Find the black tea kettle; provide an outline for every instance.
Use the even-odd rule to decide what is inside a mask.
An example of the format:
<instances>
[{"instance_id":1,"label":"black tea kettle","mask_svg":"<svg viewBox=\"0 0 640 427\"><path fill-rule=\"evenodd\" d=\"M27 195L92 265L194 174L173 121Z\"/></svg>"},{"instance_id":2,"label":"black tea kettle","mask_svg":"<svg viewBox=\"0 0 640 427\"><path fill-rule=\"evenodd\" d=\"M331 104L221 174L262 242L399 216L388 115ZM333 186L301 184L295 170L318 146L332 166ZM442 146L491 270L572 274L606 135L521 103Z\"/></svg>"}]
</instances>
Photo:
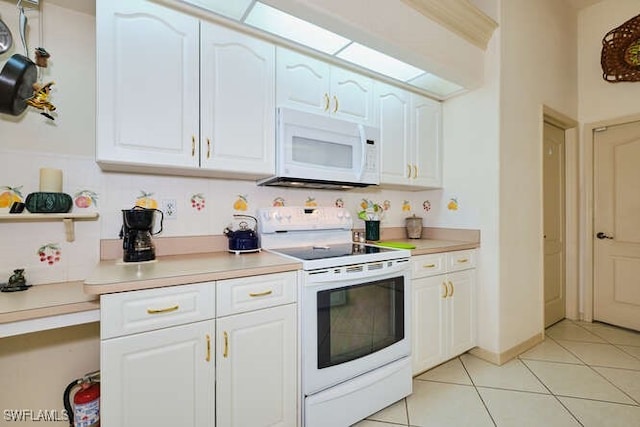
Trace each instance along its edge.
<instances>
[{"instance_id":1,"label":"black tea kettle","mask_svg":"<svg viewBox=\"0 0 640 427\"><path fill-rule=\"evenodd\" d=\"M247 218L253 220L254 224L252 229L247 222L248 221L243 220L238 223L238 230L233 230L229 226L225 228L223 232L228 237L228 248L229 252L241 253L242 252L256 252L260 250L259 244L259 240L256 229L257 227L257 220L255 217L247 215L234 214L234 218Z\"/></svg>"}]
</instances>

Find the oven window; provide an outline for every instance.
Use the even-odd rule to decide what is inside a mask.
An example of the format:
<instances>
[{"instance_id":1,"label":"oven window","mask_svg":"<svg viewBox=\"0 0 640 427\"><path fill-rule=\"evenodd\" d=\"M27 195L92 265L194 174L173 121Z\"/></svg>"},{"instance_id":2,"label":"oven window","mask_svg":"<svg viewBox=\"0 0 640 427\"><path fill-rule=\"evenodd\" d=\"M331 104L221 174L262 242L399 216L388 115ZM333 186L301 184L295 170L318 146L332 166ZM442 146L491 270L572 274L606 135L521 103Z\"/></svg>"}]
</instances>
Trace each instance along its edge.
<instances>
[{"instance_id":1,"label":"oven window","mask_svg":"<svg viewBox=\"0 0 640 427\"><path fill-rule=\"evenodd\" d=\"M362 284L317 292L318 338L318 365L319 369L344 363L373 353L404 339L404 275L394 278Z\"/></svg>"}]
</instances>

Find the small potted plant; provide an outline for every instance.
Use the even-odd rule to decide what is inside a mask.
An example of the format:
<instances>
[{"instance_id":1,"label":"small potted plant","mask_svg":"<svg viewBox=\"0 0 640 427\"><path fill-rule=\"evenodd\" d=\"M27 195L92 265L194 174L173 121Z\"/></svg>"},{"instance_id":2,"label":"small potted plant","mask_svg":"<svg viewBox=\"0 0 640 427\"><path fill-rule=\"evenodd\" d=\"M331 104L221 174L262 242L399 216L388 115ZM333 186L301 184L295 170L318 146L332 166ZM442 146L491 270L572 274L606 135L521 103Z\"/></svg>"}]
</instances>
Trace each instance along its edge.
<instances>
[{"instance_id":1,"label":"small potted plant","mask_svg":"<svg viewBox=\"0 0 640 427\"><path fill-rule=\"evenodd\" d=\"M358 214L358 218L365 221L365 239L371 241L378 241L380 238L380 222L384 216L384 210L381 204L375 203L370 200L363 199L360 205L362 209Z\"/></svg>"}]
</instances>

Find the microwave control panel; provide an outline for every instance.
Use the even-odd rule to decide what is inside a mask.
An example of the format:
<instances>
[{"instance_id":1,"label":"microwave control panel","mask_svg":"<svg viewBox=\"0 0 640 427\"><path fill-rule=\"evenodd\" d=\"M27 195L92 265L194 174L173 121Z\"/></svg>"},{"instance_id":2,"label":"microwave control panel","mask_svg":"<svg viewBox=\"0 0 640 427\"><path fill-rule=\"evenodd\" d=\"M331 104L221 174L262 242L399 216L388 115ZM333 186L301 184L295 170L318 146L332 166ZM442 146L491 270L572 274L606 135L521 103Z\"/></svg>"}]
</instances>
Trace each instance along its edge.
<instances>
[{"instance_id":1,"label":"microwave control panel","mask_svg":"<svg viewBox=\"0 0 640 427\"><path fill-rule=\"evenodd\" d=\"M375 141L367 138L365 146L366 148L365 159L365 171L377 171L378 155L378 149L377 145Z\"/></svg>"}]
</instances>

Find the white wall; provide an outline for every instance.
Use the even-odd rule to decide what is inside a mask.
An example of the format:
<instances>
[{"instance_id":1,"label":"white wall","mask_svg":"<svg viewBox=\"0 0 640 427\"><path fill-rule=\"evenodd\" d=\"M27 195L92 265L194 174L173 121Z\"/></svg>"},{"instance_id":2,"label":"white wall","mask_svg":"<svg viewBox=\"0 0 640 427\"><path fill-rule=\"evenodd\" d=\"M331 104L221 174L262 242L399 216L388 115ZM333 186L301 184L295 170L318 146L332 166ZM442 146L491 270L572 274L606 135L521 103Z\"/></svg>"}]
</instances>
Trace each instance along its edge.
<instances>
[{"instance_id":1,"label":"white wall","mask_svg":"<svg viewBox=\"0 0 640 427\"><path fill-rule=\"evenodd\" d=\"M570 117L577 118L577 17L565 2L554 0L510 0L501 2L502 24L500 111L500 294L500 349L504 351L543 331L542 164L542 106L546 105Z\"/></svg>"},{"instance_id":2,"label":"white wall","mask_svg":"<svg viewBox=\"0 0 640 427\"><path fill-rule=\"evenodd\" d=\"M579 83L579 121L584 124L635 114L640 112L638 100L640 96L640 82L630 82L608 83L602 77L602 69L600 63L602 40L606 33L634 17L640 12L640 2L636 0L605 0L580 12L578 23L579 39L578 43Z\"/></svg>"}]
</instances>

